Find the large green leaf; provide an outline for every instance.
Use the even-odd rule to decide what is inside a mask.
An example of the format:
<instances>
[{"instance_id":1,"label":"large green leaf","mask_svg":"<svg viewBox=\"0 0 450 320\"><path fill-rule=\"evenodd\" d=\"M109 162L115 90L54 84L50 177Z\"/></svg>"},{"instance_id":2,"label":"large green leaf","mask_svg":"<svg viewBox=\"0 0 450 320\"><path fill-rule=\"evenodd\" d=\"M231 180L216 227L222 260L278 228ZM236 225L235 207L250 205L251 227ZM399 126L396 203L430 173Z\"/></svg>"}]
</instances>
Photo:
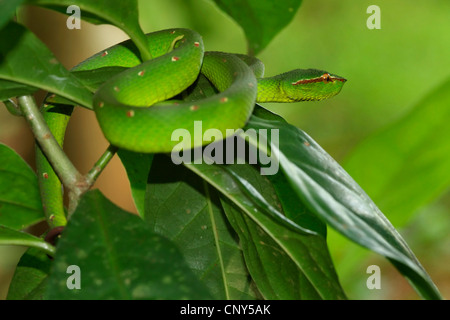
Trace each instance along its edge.
<instances>
[{"instance_id":1,"label":"large green leaf","mask_svg":"<svg viewBox=\"0 0 450 320\"><path fill-rule=\"evenodd\" d=\"M314 232L326 238L327 234L326 224L308 209L302 202L291 186L289 182L282 172L279 172L274 175L268 175L267 178L270 181L281 204L286 217L294 221L306 229Z\"/></svg>"},{"instance_id":2,"label":"large green leaf","mask_svg":"<svg viewBox=\"0 0 450 320\"><path fill-rule=\"evenodd\" d=\"M223 221L223 207L229 219L244 221L245 228L254 232L253 236L240 235L242 246L247 256L246 263L251 265L251 273L264 297L276 299L326 298L337 299L346 297L340 287L328 253L325 240L323 223L313 217L305 218L305 208L300 205L295 208L296 196L289 191L287 186L277 182L277 191L288 196L282 202L288 204L287 215L309 227L322 236L306 236L291 230L259 206L261 200L255 200L252 194L241 189L235 180L236 176L252 181L258 198L263 199L273 207L280 208L275 191L268 180L263 178L248 165L238 165L226 169L222 166L213 165L186 165L199 176L194 175L182 167L173 165L169 157L158 156L154 163L148 185L145 207L145 218L157 232L174 239L182 250L189 264L202 278L217 296L236 297L245 293L242 288L247 282L243 277L243 270L236 246L231 237L230 230L224 227L229 223ZM148 161L137 155L134 161L125 160L124 165L148 167ZM144 179L131 174L130 178L132 187ZM240 290L231 290L230 287L238 288L235 281L240 278ZM215 188L223 194L219 204ZM278 277L279 270L290 277ZM277 256L277 260L273 259L274 249ZM233 278L230 277L230 269L234 272ZM271 246L263 245L271 242L275 244ZM244 286L247 291L252 289ZM275 243L281 241L280 245Z\"/></svg>"},{"instance_id":3,"label":"large green leaf","mask_svg":"<svg viewBox=\"0 0 450 320\"><path fill-rule=\"evenodd\" d=\"M346 297L341 289L328 252L324 235L313 235L301 233L294 229L287 227L260 209L251 214L246 210L242 210L227 196L223 193L222 200L230 205L224 207L228 217L240 237L246 257L246 262L259 287L264 286L264 290L260 289L268 299L342 299ZM272 206L280 208L289 217L298 223L304 222L303 209L300 202L294 210L280 205L288 203L284 201L279 202L273 185L268 179L262 177L256 169L248 165L237 164L228 166L227 172L234 171L233 178L237 176L245 180L254 187L254 192L260 193ZM318 232L321 228L317 224L324 224L317 220L315 227ZM279 185L279 191L284 190L289 194L289 190ZM248 199L252 201L250 194Z\"/></svg>"},{"instance_id":4,"label":"large green leaf","mask_svg":"<svg viewBox=\"0 0 450 320\"><path fill-rule=\"evenodd\" d=\"M233 18L243 29L248 41L248 54L255 55L262 51L279 32L290 23L303 0L286 0L282 1L264 0L214 0L218 7Z\"/></svg>"},{"instance_id":5,"label":"large green leaf","mask_svg":"<svg viewBox=\"0 0 450 320\"><path fill-rule=\"evenodd\" d=\"M42 207L37 178L35 174L25 161L13 150L6 145L0 144L0 224L16 230L21 230L45 219Z\"/></svg>"},{"instance_id":6,"label":"large green leaf","mask_svg":"<svg viewBox=\"0 0 450 320\"><path fill-rule=\"evenodd\" d=\"M41 6L53 9L56 9L61 12L66 13L67 7L73 5L78 6L81 10L81 19L86 17L91 18L93 14L97 19L88 19L91 22L112 24L126 32L137 46L144 60L148 60L151 56L145 35L141 29L139 23L139 16L137 0L129 0L125 1L121 0L38 0L30 0L31 3Z\"/></svg>"},{"instance_id":7,"label":"large green leaf","mask_svg":"<svg viewBox=\"0 0 450 320\"><path fill-rule=\"evenodd\" d=\"M229 220L238 234L241 241L242 248L248 268L251 272L253 278L266 299L272 300L277 299L312 299L316 300L322 298L319 293L321 290L316 288L300 270L286 252L269 233L265 232L259 225L242 212L226 198L222 196L222 204ZM286 236L281 227L279 235ZM335 297L343 298L343 295ZM311 245L310 249L314 250Z\"/></svg>"},{"instance_id":8,"label":"large green leaf","mask_svg":"<svg viewBox=\"0 0 450 320\"><path fill-rule=\"evenodd\" d=\"M44 251L34 248L29 248L21 258L15 272L9 288L7 299L10 300L39 300L43 299L45 289L51 264L51 260Z\"/></svg>"},{"instance_id":9,"label":"large green leaf","mask_svg":"<svg viewBox=\"0 0 450 320\"><path fill-rule=\"evenodd\" d=\"M344 166L351 175L364 189L384 212L388 214L391 221L396 225L403 225L419 209L434 200L450 187L450 131L448 127L448 120L450 116L450 77L421 101L407 114L365 140L351 153Z\"/></svg>"},{"instance_id":10,"label":"large green leaf","mask_svg":"<svg viewBox=\"0 0 450 320\"><path fill-rule=\"evenodd\" d=\"M85 194L76 210L69 221L58 242L54 261L48 282L45 298L50 299L206 299L210 297L206 289L187 266L182 256L174 244L165 238L152 232L148 225L138 217L122 210L113 204L101 194L97 189ZM77 265L80 271L81 289L69 290L66 284L69 276L67 270L70 265Z\"/></svg>"},{"instance_id":11,"label":"large green leaf","mask_svg":"<svg viewBox=\"0 0 450 320\"><path fill-rule=\"evenodd\" d=\"M1 30L5 24L12 18L16 11L16 8L22 4L26 0L0 0L0 9L1 7L0 16L0 28Z\"/></svg>"},{"instance_id":12,"label":"large green leaf","mask_svg":"<svg viewBox=\"0 0 450 320\"><path fill-rule=\"evenodd\" d=\"M436 299L441 298L439 291L401 236L362 189L357 184L318 144L301 130L289 124L281 118L262 109L258 108L248 123L247 128L272 130L279 130L279 145L271 144L271 150L279 159L280 167L303 203L314 213L339 232L355 242L386 257L398 268L400 272L410 280L420 294L425 298Z\"/></svg>"},{"instance_id":13,"label":"large green leaf","mask_svg":"<svg viewBox=\"0 0 450 320\"><path fill-rule=\"evenodd\" d=\"M297 299L303 297L320 297L324 299L344 299L345 295L341 288L323 236L299 231L287 226L264 210L254 198L262 198L275 207L280 208L276 200L276 195L269 181L265 179L251 165L237 164L224 166L220 165L210 165L204 164L186 164L184 165L219 190L225 200L246 217L243 222L253 234L249 237L244 231L245 237L241 235L240 240L246 242L242 244L246 256L246 262L250 272L263 296L270 298ZM286 268L286 272L292 268L295 263L295 273L288 278L280 277L273 273L276 268ZM236 181L236 176L251 183L252 193L242 190L242 185ZM305 284L301 288L298 283L292 288L292 281L300 281ZM255 239L264 239L268 240L254 244ZM278 253L276 260L272 259L274 252ZM229 216L230 221L239 219ZM234 227L241 226L237 222ZM239 234L243 231L236 229ZM284 286L291 286L288 290ZM266 247L265 243L271 244ZM231 213L228 209L227 215ZM279 290L285 288L283 292Z\"/></svg>"},{"instance_id":14,"label":"large green leaf","mask_svg":"<svg viewBox=\"0 0 450 320\"><path fill-rule=\"evenodd\" d=\"M24 246L36 248L42 250L48 254L53 255L55 248L50 244L46 242L42 239L34 236L28 233L16 230L0 225L0 245L11 245Z\"/></svg>"},{"instance_id":15,"label":"large green leaf","mask_svg":"<svg viewBox=\"0 0 450 320\"><path fill-rule=\"evenodd\" d=\"M146 220L155 231L173 240L182 251L185 258L190 267L207 286L216 299L254 299L259 295L248 273L236 235L226 220L216 191L203 180L182 166L175 166L168 157L159 155L154 160L149 178L146 200Z\"/></svg>"},{"instance_id":16,"label":"large green leaf","mask_svg":"<svg viewBox=\"0 0 450 320\"><path fill-rule=\"evenodd\" d=\"M33 88L39 88L54 93L83 106L87 108L92 108L92 95L90 91L84 87L82 83L59 63L49 49L32 33L19 24L12 22L0 31L0 79L24 85ZM0 96L5 97L5 92L2 92L3 87L0 87ZM6 89L11 94L9 86ZM32 89L26 88L27 91Z\"/></svg>"}]
</instances>

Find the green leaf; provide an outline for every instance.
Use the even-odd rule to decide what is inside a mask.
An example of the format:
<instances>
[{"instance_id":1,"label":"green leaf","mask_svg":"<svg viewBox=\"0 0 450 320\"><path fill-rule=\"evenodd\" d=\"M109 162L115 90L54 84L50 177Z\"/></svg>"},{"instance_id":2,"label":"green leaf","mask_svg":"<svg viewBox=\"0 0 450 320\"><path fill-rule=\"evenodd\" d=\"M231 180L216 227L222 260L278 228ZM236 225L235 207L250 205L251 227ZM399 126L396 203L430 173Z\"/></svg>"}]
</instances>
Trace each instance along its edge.
<instances>
[{"instance_id":1,"label":"green leaf","mask_svg":"<svg viewBox=\"0 0 450 320\"><path fill-rule=\"evenodd\" d=\"M55 250L53 246L43 240L25 232L19 231L0 225L0 245L11 245L26 246L40 249L50 255L53 255Z\"/></svg>"},{"instance_id":2,"label":"green leaf","mask_svg":"<svg viewBox=\"0 0 450 320\"><path fill-rule=\"evenodd\" d=\"M30 248L25 253L20 260L15 272L9 288L7 299L10 300L42 300L46 285L51 264L51 261L47 254L41 250L34 248Z\"/></svg>"},{"instance_id":3,"label":"green leaf","mask_svg":"<svg viewBox=\"0 0 450 320\"><path fill-rule=\"evenodd\" d=\"M298 196L289 183L289 182L281 171L280 171L274 175L268 175L267 178L271 183L281 204L286 217L294 221L299 225L320 235L325 239L327 236L326 224L308 209L301 201Z\"/></svg>"},{"instance_id":4,"label":"green leaf","mask_svg":"<svg viewBox=\"0 0 450 320\"><path fill-rule=\"evenodd\" d=\"M196 164L185 164L185 166L201 177L222 193L221 197L227 199L237 209L249 219L243 220L254 234L249 237L244 230L245 237L241 235L240 239L244 250L246 262L251 274L264 297L276 299L298 299L304 297L320 297L324 299L344 299L345 295L341 288L330 257L324 237L294 231L266 212L258 205L260 201L254 201L248 191L243 191L241 186L236 183L235 175L251 183L254 192L256 192L268 202L279 208L280 204L275 201L276 197L269 181L264 178L252 166L241 164L227 165L227 169L220 165ZM284 268L291 271L294 263L297 271L288 278L279 277L274 271L278 268ZM251 249L255 241L262 238L270 240L270 246L263 245L269 240L257 244L255 249ZM234 227L238 234L242 232L236 223ZM275 250L278 254L276 261L273 258ZM228 216L230 222L238 219ZM293 286L292 281L300 281L300 283ZM260 235L262 229L267 235ZM250 219L254 224L249 224ZM227 210L227 216L231 211ZM231 176L230 171L235 173ZM289 274L286 270L284 273Z\"/></svg>"},{"instance_id":5,"label":"green leaf","mask_svg":"<svg viewBox=\"0 0 450 320\"><path fill-rule=\"evenodd\" d=\"M344 299L345 295L340 287L326 244L325 236L300 233L272 218L260 210L256 211L251 215L246 211L236 212L237 207L235 203L225 210L230 221L240 236L246 257L247 265L264 296L269 299ZM268 178L263 178L257 170L250 166L245 166L241 165L230 165L228 171L233 170L235 174L249 182L272 206L281 208L281 204L278 200L274 189ZM290 215L294 222L299 222L297 218L303 219L300 214L296 216ZM295 211L302 210L302 206L298 205ZM292 214L292 211L285 211L286 215ZM265 285L265 291L260 287ZM230 198L226 202L231 203Z\"/></svg>"},{"instance_id":6,"label":"green leaf","mask_svg":"<svg viewBox=\"0 0 450 320\"><path fill-rule=\"evenodd\" d=\"M14 15L16 11L16 8L20 6L25 0L0 0L0 9L1 7L0 16L0 28L1 30Z\"/></svg>"},{"instance_id":7,"label":"green leaf","mask_svg":"<svg viewBox=\"0 0 450 320\"><path fill-rule=\"evenodd\" d=\"M71 74L77 78L85 87L93 93L95 93L100 86L102 84L113 76L121 72L127 68L121 67L105 67L96 69L83 71L71 71ZM57 95L48 95L45 100L45 103L50 104L57 104L68 105L72 106L76 104L74 102ZM20 89L25 92L25 89L19 88ZM19 89L14 87L11 89Z\"/></svg>"},{"instance_id":8,"label":"green leaf","mask_svg":"<svg viewBox=\"0 0 450 320\"><path fill-rule=\"evenodd\" d=\"M127 69L128 68L122 67L104 67L96 69L81 71L72 71L72 74L78 78L80 82L94 94L100 86L102 84L114 76Z\"/></svg>"},{"instance_id":9,"label":"green leaf","mask_svg":"<svg viewBox=\"0 0 450 320\"><path fill-rule=\"evenodd\" d=\"M52 9L56 9L61 12L66 13L67 7L73 5L78 6L81 10L81 19L85 18L87 13L93 15L101 21L97 21L88 19L89 22L108 23L114 25L127 33L138 48L144 61L151 58L151 56L147 43L146 37L139 25L139 18L138 5L136 0L129 0L125 1L121 0L44 0L32 0L32 3L41 6ZM87 17L92 18L89 14Z\"/></svg>"},{"instance_id":10,"label":"green leaf","mask_svg":"<svg viewBox=\"0 0 450 320\"><path fill-rule=\"evenodd\" d=\"M97 189L85 194L63 232L58 242L54 261L48 282L45 298L50 299L206 299L210 297L205 287L197 279L187 266L182 256L172 242L161 236L153 233L146 223L136 216L124 211L113 204L101 194ZM81 289L68 290L67 285L68 276L67 268L72 265L78 266L80 271Z\"/></svg>"},{"instance_id":11,"label":"green leaf","mask_svg":"<svg viewBox=\"0 0 450 320\"><path fill-rule=\"evenodd\" d=\"M59 63L49 49L32 33L19 24L12 22L0 31L0 79L6 80L18 84L26 85L27 87L38 88L54 93L83 106L87 108L92 108L92 95L90 91L84 87L82 83ZM5 94L0 87L0 95L4 98Z\"/></svg>"},{"instance_id":12,"label":"green leaf","mask_svg":"<svg viewBox=\"0 0 450 320\"><path fill-rule=\"evenodd\" d=\"M7 99L9 100L4 100L3 103L10 114L21 117L23 114L21 110L19 105L17 105L15 101L11 99Z\"/></svg>"},{"instance_id":13,"label":"green leaf","mask_svg":"<svg viewBox=\"0 0 450 320\"><path fill-rule=\"evenodd\" d=\"M0 79L0 101L4 101L12 97L15 97L23 95L29 95L39 90L37 88L29 86L22 84Z\"/></svg>"},{"instance_id":14,"label":"green leaf","mask_svg":"<svg viewBox=\"0 0 450 320\"><path fill-rule=\"evenodd\" d=\"M351 153L344 166L353 177L366 191L384 212L388 213L391 220L395 225L404 225L417 210L433 201L448 189L450 185L450 130L448 130L448 120L450 116L450 77L417 104L409 113L387 126L364 141Z\"/></svg>"},{"instance_id":15,"label":"green leaf","mask_svg":"<svg viewBox=\"0 0 450 320\"><path fill-rule=\"evenodd\" d=\"M4 144L0 144L0 225L2 225L17 230L21 230L44 220L45 216L42 207L37 178L35 174L25 161L13 150Z\"/></svg>"},{"instance_id":16,"label":"green leaf","mask_svg":"<svg viewBox=\"0 0 450 320\"><path fill-rule=\"evenodd\" d=\"M240 190L247 194L249 198L257 208L275 221L296 232L303 234L308 234L317 235L316 231L304 228L299 224L295 222L282 212L282 208L280 204L276 202L276 206L268 201L256 187L245 178L240 176L235 170L230 170L230 167L225 166L221 167L228 172L233 178L235 183L240 186ZM275 190L269 189L273 191L271 194L273 199L276 197Z\"/></svg>"},{"instance_id":17,"label":"green leaf","mask_svg":"<svg viewBox=\"0 0 450 320\"><path fill-rule=\"evenodd\" d=\"M264 0L214 0L218 7L233 18L243 29L248 41L248 54L255 55L262 51L279 32L290 23L303 0L286 0L282 1Z\"/></svg>"},{"instance_id":18,"label":"green leaf","mask_svg":"<svg viewBox=\"0 0 450 320\"><path fill-rule=\"evenodd\" d=\"M292 260L283 249L276 241L256 223L234 206L229 200L222 197L222 204L229 220L238 234L241 241L241 245L244 252L246 262L253 278L266 299L272 300L277 299L299 299L303 300L312 299L317 300L322 298L319 292ZM285 236L283 229L279 228L280 231L279 236ZM343 298L343 295L334 298ZM301 241L299 244L304 245Z\"/></svg>"},{"instance_id":19,"label":"green leaf","mask_svg":"<svg viewBox=\"0 0 450 320\"><path fill-rule=\"evenodd\" d=\"M215 299L229 299L236 300L257 298L259 294L249 276L236 235L226 220L216 191L199 177L182 166L175 166L168 157L161 155L156 155L151 169L147 191L145 216L147 222L154 231L173 240L182 251L187 262L193 271L209 289Z\"/></svg>"},{"instance_id":20,"label":"green leaf","mask_svg":"<svg viewBox=\"0 0 450 320\"><path fill-rule=\"evenodd\" d=\"M150 170L152 164L153 156L152 154L146 154L136 153L129 151L120 149L117 153L120 159L126 170L131 189L133 199L138 212L141 217L145 219L145 201L147 185L147 181Z\"/></svg>"},{"instance_id":21,"label":"green leaf","mask_svg":"<svg viewBox=\"0 0 450 320\"><path fill-rule=\"evenodd\" d=\"M278 155L280 166L286 177L304 204L314 213L342 234L357 243L388 258L399 270L406 277L412 282L416 289L424 298L439 299L441 295L428 275L401 236L362 189L357 184L321 147L301 130L289 124L282 119L262 109L258 108L246 127L256 129L279 130L279 145L271 144L271 151Z\"/></svg>"}]
</instances>

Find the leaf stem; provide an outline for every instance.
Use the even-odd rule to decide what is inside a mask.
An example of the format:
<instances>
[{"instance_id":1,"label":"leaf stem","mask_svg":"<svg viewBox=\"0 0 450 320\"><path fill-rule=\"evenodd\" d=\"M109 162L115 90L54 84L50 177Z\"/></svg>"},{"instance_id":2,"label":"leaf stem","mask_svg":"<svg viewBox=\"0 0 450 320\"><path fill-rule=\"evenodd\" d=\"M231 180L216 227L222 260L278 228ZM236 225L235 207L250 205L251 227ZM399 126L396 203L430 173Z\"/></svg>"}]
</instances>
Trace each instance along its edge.
<instances>
[{"instance_id":1,"label":"leaf stem","mask_svg":"<svg viewBox=\"0 0 450 320\"><path fill-rule=\"evenodd\" d=\"M118 148L110 144L106 150L88 173L86 176L86 181L90 187L91 186L95 183L95 182L100 174L114 156L117 152Z\"/></svg>"}]
</instances>

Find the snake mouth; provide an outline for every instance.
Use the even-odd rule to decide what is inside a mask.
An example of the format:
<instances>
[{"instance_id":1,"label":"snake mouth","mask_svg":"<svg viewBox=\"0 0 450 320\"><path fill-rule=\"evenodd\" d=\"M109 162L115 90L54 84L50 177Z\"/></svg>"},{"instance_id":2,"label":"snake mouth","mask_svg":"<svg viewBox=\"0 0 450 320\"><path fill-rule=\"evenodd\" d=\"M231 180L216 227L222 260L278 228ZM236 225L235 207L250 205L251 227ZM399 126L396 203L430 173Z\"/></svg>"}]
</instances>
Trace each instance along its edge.
<instances>
[{"instance_id":1,"label":"snake mouth","mask_svg":"<svg viewBox=\"0 0 450 320\"><path fill-rule=\"evenodd\" d=\"M331 77L332 81L341 81L343 83L347 82L347 79L346 79L342 77L337 76L333 76Z\"/></svg>"},{"instance_id":2,"label":"snake mouth","mask_svg":"<svg viewBox=\"0 0 450 320\"><path fill-rule=\"evenodd\" d=\"M295 82L290 83L295 86L295 85L299 85L306 84L322 82L327 83L338 81L340 81L344 83L347 81L346 79L335 75L332 75L328 73L325 73L318 77L307 79L301 79Z\"/></svg>"}]
</instances>

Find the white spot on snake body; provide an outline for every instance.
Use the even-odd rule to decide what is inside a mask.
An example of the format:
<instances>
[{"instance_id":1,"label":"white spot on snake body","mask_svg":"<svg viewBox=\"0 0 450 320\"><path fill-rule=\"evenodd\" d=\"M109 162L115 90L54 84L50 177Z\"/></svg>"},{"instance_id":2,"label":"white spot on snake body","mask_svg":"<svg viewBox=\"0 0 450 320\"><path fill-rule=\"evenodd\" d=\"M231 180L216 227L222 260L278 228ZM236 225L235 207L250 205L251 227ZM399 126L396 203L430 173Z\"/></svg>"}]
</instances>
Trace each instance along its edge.
<instances>
[{"instance_id":1,"label":"white spot on snake body","mask_svg":"<svg viewBox=\"0 0 450 320\"><path fill-rule=\"evenodd\" d=\"M226 103L228 100L228 98L226 97L224 97L220 99L221 104L222 103Z\"/></svg>"},{"instance_id":2,"label":"white spot on snake body","mask_svg":"<svg viewBox=\"0 0 450 320\"><path fill-rule=\"evenodd\" d=\"M119 87L115 86L114 89L114 91L119 92L120 91Z\"/></svg>"},{"instance_id":3,"label":"white spot on snake body","mask_svg":"<svg viewBox=\"0 0 450 320\"><path fill-rule=\"evenodd\" d=\"M194 45L195 47L199 47L200 43L198 42L194 42Z\"/></svg>"},{"instance_id":4,"label":"white spot on snake body","mask_svg":"<svg viewBox=\"0 0 450 320\"><path fill-rule=\"evenodd\" d=\"M104 107L104 102L99 102L98 106L101 108Z\"/></svg>"},{"instance_id":5,"label":"white spot on snake body","mask_svg":"<svg viewBox=\"0 0 450 320\"><path fill-rule=\"evenodd\" d=\"M143 70L139 72L138 75L139 76L143 76L145 73L145 71Z\"/></svg>"},{"instance_id":6,"label":"white spot on snake body","mask_svg":"<svg viewBox=\"0 0 450 320\"><path fill-rule=\"evenodd\" d=\"M171 60L172 60L172 62L178 61L179 59L179 57L175 56L173 56Z\"/></svg>"},{"instance_id":7,"label":"white spot on snake body","mask_svg":"<svg viewBox=\"0 0 450 320\"><path fill-rule=\"evenodd\" d=\"M195 111L199 109L199 106L198 105L194 105L190 107L190 109L191 111Z\"/></svg>"},{"instance_id":8,"label":"white spot on snake body","mask_svg":"<svg viewBox=\"0 0 450 320\"><path fill-rule=\"evenodd\" d=\"M130 117L134 117L135 113L133 110L129 110L128 112L127 110L127 117L132 118Z\"/></svg>"},{"instance_id":9,"label":"white spot on snake body","mask_svg":"<svg viewBox=\"0 0 450 320\"><path fill-rule=\"evenodd\" d=\"M104 57L109 54L108 51L104 51L101 56Z\"/></svg>"}]
</instances>

